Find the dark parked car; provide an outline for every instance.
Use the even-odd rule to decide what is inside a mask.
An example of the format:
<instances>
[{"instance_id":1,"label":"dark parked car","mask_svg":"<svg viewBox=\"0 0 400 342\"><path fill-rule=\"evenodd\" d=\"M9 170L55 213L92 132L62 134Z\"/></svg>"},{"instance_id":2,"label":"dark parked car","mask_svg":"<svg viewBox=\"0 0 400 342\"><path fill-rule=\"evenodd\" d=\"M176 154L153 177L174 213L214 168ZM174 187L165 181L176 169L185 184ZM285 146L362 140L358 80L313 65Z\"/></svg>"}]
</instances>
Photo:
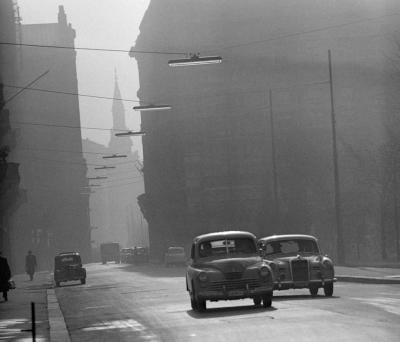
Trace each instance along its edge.
<instances>
[{"instance_id":1,"label":"dark parked car","mask_svg":"<svg viewBox=\"0 0 400 342\"><path fill-rule=\"evenodd\" d=\"M79 253L75 252L67 252L58 254L55 258L54 269L54 280L57 287L60 286L61 282L80 280L81 284L86 284L86 269L82 267L82 262Z\"/></svg>"},{"instance_id":2,"label":"dark parked car","mask_svg":"<svg viewBox=\"0 0 400 342\"><path fill-rule=\"evenodd\" d=\"M192 245L190 258L187 269L186 278L186 286L189 293L192 309L198 311L204 311L206 307L206 300L214 301L235 299L252 298L256 307L262 303L265 308L271 306L272 300L273 282L271 269L258 253L255 236L249 232L239 231L225 231L202 235L195 238Z\"/></svg>"},{"instance_id":3,"label":"dark parked car","mask_svg":"<svg viewBox=\"0 0 400 342\"><path fill-rule=\"evenodd\" d=\"M134 263L145 263L149 262L149 251L147 247L137 246L135 246L134 249L133 257Z\"/></svg>"},{"instance_id":4,"label":"dark parked car","mask_svg":"<svg viewBox=\"0 0 400 342\"><path fill-rule=\"evenodd\" d=\"M316 296L318 292L319 288L323 288L325 296L332 296L335 279L334 274L334 266L332 260L327 256L322 254L319 247L317 239L313 236L296 234L297 235L276 235L262 238L258 241L258 245L262 252L263 258L268 261L274 273L274 289L278 290L282 290L298 288L308 288L312 296Z\"/></svg>"},{"instance_id":5,"label":"dark parked car","mask_svg":"<svg viewBox=\"0 0 400 342\"><path fill-rule=\"evenodd\" d=\"M134 253L134 248L122 248L120 254L120 259L121 263L133 263Z\"/></svg>"}]
</instances>

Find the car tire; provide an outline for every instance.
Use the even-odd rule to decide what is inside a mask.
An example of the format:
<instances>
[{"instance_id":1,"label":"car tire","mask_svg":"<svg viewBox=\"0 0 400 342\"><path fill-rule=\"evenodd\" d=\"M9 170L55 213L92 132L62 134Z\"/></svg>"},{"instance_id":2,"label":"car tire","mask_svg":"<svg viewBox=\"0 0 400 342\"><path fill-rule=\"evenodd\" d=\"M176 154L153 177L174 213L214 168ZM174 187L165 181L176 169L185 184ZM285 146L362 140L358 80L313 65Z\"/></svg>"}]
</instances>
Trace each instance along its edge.
<instances>
[{"instance_id":1,"label":"car tire","mask_svg":"<svg viewBox=\"0 0 400 342\"><path fill-rule=\"evenodd\" d=\"M268 293L268 294L263 295L262 299L263 303L263 307L266 308L271 307L272 303L272 298L273 294L272 293Z\"/></svg>"},{"instance_id":2,"label":"car tire","mask_svg":"<svg viewBox=\"0 0 400 342\"><path fill-rule=\"evenodd\" d=\"M311 296L313 297L317 296L319 288L316 286L310 286L309 289Z\"/></svg>"},{"instance_id":3,"label":"car tire","mask_svg":"<svg viewBox=\"0 0 400 342\"><path fill-rule=\"evenodd\" d=\"M259 306L260 306L262 302L262 298L260 297L256 297L254 298L253 299L254 305L258 307Z\"/></svg>"},{"instance_id":4,"label":"car tire","mask_svg":"<svg viewBox=\"0 0 400 342\"><path fill-rule=\"evenodd\" d=\"M81 281L82 286L84 284L86 284L86 278L82 278Z\"/></svg>"},{"instance_id":5,"label":"car tire","mask_svg":"<svg viewBox=\"0 0 400 342\"><path fill-rule=\"evenodd\" d=\"M331 297L333 294L333 287L334 289L333 283L329 283L324 286L324 293L326 297Z\"/></svg>"},{"instance_id":6,"label":"car tire","mask_svg":"<svg viewBox=\"0 0 400 342\"><path fill-rule=\"evenodd\" d=\"M197 299L197 307L199 312L203 312L206 311L206 300L202 299Z\"/></svg>"},{"instance_id":7,"label":"car tire","mask_svg":"<svg viewBox=\"0 0 400 342\"><path fill-rule=\"evenodd\" d=\"M56 281L55 284L56 287L60 287L60 282L58 281Z\"/></svg>"}]
</instances>

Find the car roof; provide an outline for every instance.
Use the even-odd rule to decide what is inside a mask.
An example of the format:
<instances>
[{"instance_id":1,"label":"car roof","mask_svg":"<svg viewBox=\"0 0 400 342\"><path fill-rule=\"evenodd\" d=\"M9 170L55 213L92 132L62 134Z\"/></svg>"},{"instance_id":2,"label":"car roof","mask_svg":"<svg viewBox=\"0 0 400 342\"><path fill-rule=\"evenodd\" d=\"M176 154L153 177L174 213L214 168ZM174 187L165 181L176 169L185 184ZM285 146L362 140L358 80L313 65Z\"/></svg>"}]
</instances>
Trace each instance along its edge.
<instances>
[{"instance_id":1,"label":"car roof","mask_svg":"<svg viewBox=\"0 0 400 342\"><path fill-rule=\"evenodd\" d=\"M184 250L184 247L178 246L171 246L167 248L170 249L175 249Z\"/></svg>"},{"instance_id":2,"label":"car roof","mask_svg":"<svg viewBox=\"0 0 400 342\"><path fill-rule=\"evenodd\" d=\"M259 241L269 242L273 241L277 241L291 239L307 239L317 241L317 238L313 236L309 235L299 234L285 234L283 235L275 235L264 237L259 239Z\"/></svg>"},{"instance_id":3,"label":"car roof","mask_svg":"<svg viewBox=\"0 0 400 342\"><path fill-rule=\"evenodd\" d=\"M195 238L194 237L193 243L197 243L210 240L232 238L241 238L246 237L254 239L256 239L255 235L249 232L245 231L223 231L219 232L216 232L200 235Z\"/></svg>"},{"instance_id":4,"label":"car roof","mask_svg":"<svg viewBox=\"0 0 400 342\"><path fill-rule=\"evenodd\" d=\"M77 252L63 252L61 253L60 253L56 256L74 255L79 255L79 253Z\"/></svg>"}]
</instances>

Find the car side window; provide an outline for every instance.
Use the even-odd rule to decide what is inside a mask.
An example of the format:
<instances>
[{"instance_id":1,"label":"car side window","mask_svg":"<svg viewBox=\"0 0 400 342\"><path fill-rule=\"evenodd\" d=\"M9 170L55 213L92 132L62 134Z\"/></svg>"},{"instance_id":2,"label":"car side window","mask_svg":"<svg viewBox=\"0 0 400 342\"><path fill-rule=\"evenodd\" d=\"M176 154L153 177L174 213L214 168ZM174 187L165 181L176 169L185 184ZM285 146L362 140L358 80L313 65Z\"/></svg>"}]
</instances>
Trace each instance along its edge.
<instances>
[{"instance_id":1,"label":"car side window","mask_svg":"<svg viewBox=\"0 0 400 342\"><path fill-rule=\"evenodd\" d=\"M190 259L194 259L195 257L195 244L192 244L190 257L192 258Z\"/></svg>"}]
</instances>

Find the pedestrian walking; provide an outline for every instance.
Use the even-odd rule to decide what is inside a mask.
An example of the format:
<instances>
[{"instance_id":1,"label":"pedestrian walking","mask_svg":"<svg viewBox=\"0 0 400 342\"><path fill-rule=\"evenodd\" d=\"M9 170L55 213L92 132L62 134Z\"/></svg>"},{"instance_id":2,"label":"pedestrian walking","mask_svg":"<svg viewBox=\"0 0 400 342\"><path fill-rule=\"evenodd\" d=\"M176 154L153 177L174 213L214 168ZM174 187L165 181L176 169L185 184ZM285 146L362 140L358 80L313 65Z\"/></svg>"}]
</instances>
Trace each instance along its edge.
<instances>
[{"instance_id":1,"label":"pedestrian walking","mask_svg":"<svg viewBox=\"0 0 400 342\"><path fill-rule=\"evenodd\" d=\"M7 293L9 289L9 281L11 277L11 272L6 258L2 256L1 250L0 252L0 292L2 292L4 300L7 301L8 299Z\"/></svg>"},{"instance_id":2,"label":"pedestrian walking","mask_svg":"<svg viewBox=\"0 0 400 342\"><path fill-rule=\"evenodd\" d=\"M33 280L33 278L37 265L35 254L34 256L31 251L29 249L28 254L25 259L25 268L26 272L29 276L31 281Z\"/></svg>"}]
</instances>

